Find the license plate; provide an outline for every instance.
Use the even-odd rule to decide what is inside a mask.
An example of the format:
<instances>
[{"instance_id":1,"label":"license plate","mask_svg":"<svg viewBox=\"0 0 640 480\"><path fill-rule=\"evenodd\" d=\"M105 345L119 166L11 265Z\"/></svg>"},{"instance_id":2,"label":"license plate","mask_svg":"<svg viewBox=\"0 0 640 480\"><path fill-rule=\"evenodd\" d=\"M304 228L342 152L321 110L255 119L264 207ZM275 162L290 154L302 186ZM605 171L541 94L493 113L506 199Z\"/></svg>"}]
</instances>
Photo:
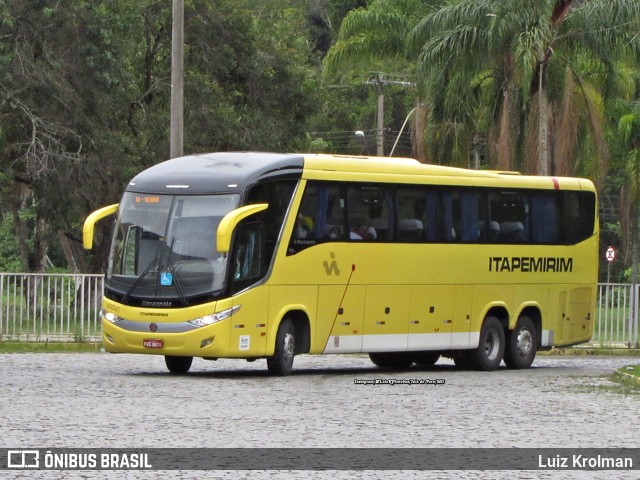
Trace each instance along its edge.
<instances>
[{"instance_id":1,"label":"license plate","mask_svg":"<svg viewBox=\"0 0 640 480\"><path fill-rule=\"evenodd\" d=\"M164 343L162 339L144 339L143 342L143 346L146 348L162 348Z\"/></svg>"}]
</instances>

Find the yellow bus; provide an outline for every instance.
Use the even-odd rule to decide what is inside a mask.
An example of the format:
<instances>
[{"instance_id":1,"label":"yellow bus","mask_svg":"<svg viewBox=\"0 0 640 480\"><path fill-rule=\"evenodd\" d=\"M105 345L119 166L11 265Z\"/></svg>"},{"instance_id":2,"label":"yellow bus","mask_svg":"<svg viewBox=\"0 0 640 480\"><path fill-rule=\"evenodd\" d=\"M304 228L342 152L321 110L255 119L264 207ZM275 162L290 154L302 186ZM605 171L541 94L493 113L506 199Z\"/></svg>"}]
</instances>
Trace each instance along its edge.
<instances>
[{"instance_id":1,"label":"yellow bus","mask_svg":"<svg viewBox=\"0 0 640 480\"><path fill-rule=\"evenodd\" d=\"M503 362L513 369L530 367L537 351L589 341L593 330L597 275L598 224L595 186L587 179L527 176L506 172L477 171L422 164L413 159L322 155L233 152L187 156L163 162L140 173L128 185L120 203L97 210L86 219L83 230L84 248L91 249L96 221L117 213L105 279L102 312L103 347L110 352L164 355L170 373L187 373L194 357L215 360L221 358L266 359L269 372L278 375L289 375L296 354L367 353L376 366L391 368L433 365L442 355L453 359L457 367L491 371Z\"/></svg>"}]
</instances>

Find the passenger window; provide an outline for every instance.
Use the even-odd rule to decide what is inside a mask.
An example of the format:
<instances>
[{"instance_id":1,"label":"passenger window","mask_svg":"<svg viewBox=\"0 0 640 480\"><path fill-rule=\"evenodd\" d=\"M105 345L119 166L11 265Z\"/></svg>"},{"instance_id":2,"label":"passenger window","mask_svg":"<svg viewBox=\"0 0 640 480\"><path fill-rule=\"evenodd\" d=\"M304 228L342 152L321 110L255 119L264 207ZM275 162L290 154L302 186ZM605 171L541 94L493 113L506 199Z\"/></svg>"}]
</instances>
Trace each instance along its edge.
<instances>
[{"instance_id":1,"label":"passenger window","mask_svg":"<svg viewBox=\"0 0 640 480\"><path fill-rule=\"evenodd\" d=\"M529 226L528 221L529 207L526 195L515 191L502 191L502 192L490 194L490 204L489 227L495 230L496 243L524 243L529 241Z\"/></svg>"},{"instance_id":2,"label":"passenger window","mask_svg":"<svg viewBox=\"0 0 640 480\"><path fill-rule=\"evenodd\" d=\"M345 206L345 200L342 187L336 184L320 182L307 182L300 206L296 214L296 221L293 233L289 243L288 254L294 254L311 246L328 241L342 241L347 239L344 210Z\"/></svg>"},{"instance_id":3,"label":"passenger window","mask_svg":"<svg viewBox=\"0 0 640 480\"><path fill-rule=\"evenodd\" d=\"M384 186L368 184L351 184L348 188L347 202L348 208L349 232L349 239L359 241L385 241L393 238L392 211L392 192L390 188Z\"/></svg>"},{"instance_id":4,"label":"passenger window","mask_svg":"<svg viewBox=\"0 0 640 480\"><path fill-rule=\"evenodd\" d=\"M248 221L255 222L261 222L262 234L261 241L264 241L264 255L267 263L271 262L286 213L289 207L295 188L296 180L284 180L270 181L258 184L252 188L248 195L246 203L249 204L268 203L269 207L263 211L251 216Z\"/></svg>"},{"instance_id":5,"label":"passenger window","mask_svg":"<svg viewBox=\"0 0 640 480\"><path fill-rule=\"evenodd\" d=\"M399 242L420 242L424 240L425 226L425 215L426 189L419 187L404 186L406 187L399 187L396 192L397 228L397 235L396 237Z\"/></svg>"},{"instance_id":6,"label":"passenger window","mask_svg":"<svg viewBox=\"0 0 640 480\"><path fill-rule=\"evenodd\" d=\"M564 192L564 205L565 215L564 222L567 228L565 243L569 245L575 244L588 238L593 235L594 230L595 208L595 195L591 192Z\"/></svg>"},{"instance_id":7,"label":"passenger window","mask_svg":"<svg viewBox=\"0 0 640 480\"><path fill-rule=\"evenodd\" d=\"M479 200L480 196L477 191L460 189L452 191L450 195L451 201L452 223L451 240L459 242L477 242L480 237L480 229Z\"/></svg>"},{"instance_id":8,"label":"passenger window","mask_svg":"<svg viewBox=\"0 0 640 480\"><path fill-rule=\"evenodd\" d=\"M531 192L531 219L532 239L533 243L540 244L557 244L562 242L561 215L561 196L553 192L541 192Z\"/></svg>"},{"instance_id":9,"label":"passenger window","mask_svg":"<svg viewBox=\"0 0 640 480\"><path fill-rule=\"evenodd\" d=\"M444 205L444 193L434 188L427 188L425 198L425 210L423 220L425 231L425 238L427 242L437 243L445 241L445 225L444 214L445 210ZM449 225L449 233L447 237L450 241L452 230L452 223L449 219L446 223ZM449 207L448 212L452 211Z\"/></svg>"}]
</instances>

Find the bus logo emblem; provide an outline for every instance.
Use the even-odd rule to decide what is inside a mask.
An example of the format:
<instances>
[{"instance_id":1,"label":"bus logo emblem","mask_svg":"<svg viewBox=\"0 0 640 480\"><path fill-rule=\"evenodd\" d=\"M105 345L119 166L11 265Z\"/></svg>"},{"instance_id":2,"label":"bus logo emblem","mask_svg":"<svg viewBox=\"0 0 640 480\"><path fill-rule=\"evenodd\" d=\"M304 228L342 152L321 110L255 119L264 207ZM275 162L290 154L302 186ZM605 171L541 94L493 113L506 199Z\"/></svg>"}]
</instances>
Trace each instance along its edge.
<instances>
[{"instance_id":1,"label":"bus logo emblem","mask_svg":"<svg viewBox=\"0 0 640 480\"><path fill-rule=\"evenodd\" d=\"M152 332L156 332L158 327L156 323L150 323L149 326L149 330Z\"/></svg>"},{"instance_id":2,"label":"bus logo emblem","mask_svg":"<svg viewBox=\"0 0 640 480\"><path fill-rule=\"evenodd\" d=\"M334 275L339 276L340 274L340 270L338 266L337 262L335 259L335 254L332 252L330 252L331 261L332 260L330 264L327 260L323 261L323 265L327 276L334 274Z\"/></svg>"}]
</instances>

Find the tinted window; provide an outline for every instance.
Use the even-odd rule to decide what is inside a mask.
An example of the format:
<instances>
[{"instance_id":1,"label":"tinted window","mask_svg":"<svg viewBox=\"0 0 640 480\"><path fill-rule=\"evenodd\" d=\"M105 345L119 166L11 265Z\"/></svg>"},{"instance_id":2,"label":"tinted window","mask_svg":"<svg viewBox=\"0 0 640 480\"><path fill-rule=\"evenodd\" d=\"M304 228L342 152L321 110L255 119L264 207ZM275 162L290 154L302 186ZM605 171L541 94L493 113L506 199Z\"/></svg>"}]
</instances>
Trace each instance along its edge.
<instances>
[{"instance_id":1,"label":"tinted window","mask_svg":"<svg viewBox=\"0 0 640 480\"><path fill-rule=\"evenodd\" d=\"M574 244L584 240L593 234L595 213L595 195L590 192L451 187L377 184L308 182L298 215L298 222L290 246L290 254L322 241L363 241L417 243L545 244L549 245Z\"/></svg>"},{"instance_id":2,"label":"tinted window","mask_svg":"<svg viewBox=\"0 0 640 480\"><path fill-rule=\"evenodd\" d=\"M351 184L348 188L347 204L348 208L349 236L350 240L381 241L393 239L394 229L392 214L393 197L391 187L382 185L366 184Z\"/></svg>"},{"instance_id":3,"label":"tinted window","mask_svg":"<svg viewBox=\"0 0 640 480\"><path fill-rule=\"evenodd\" d=\"M345 217L345 198L343 185L318 182L307 182L300 206L296 214L296 224L289 244L288 253L292 254L321 242L346 240L348 236Z\"/></svg>"}]
</instances>

